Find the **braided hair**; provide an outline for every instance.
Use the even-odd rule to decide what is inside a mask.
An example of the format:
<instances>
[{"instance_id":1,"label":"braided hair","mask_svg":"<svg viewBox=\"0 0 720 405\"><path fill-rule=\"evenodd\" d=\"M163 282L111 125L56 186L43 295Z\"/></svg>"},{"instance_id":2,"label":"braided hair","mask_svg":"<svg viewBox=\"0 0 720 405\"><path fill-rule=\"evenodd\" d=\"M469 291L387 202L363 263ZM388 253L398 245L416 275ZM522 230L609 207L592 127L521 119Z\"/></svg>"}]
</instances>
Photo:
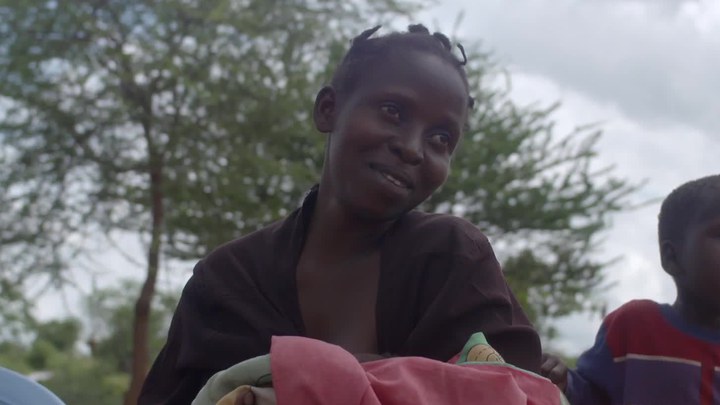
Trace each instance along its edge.
<instances>
[{"instance_id":1,"label":"braided hair","mask_svg":"<svg viewBox=\"0 0 720 405\"><path fill-rule=\"evenodd\" d=\"M421 24L409 25L407 32L396 32L379 37L371 38L371 36L379 30L379 25L364 31L352 40L351 46L337 68L331 82L332 87L340 94L348 94L352 92L360 81L361 76L366 67L388 55L399 50L411 50L430 53L441 58L454 66L460 75L465 85L469 89L466 73L464 67L467 62L467 57L461 44L457 44L463 59L458 59L452 51L453 48L450 41L444 34L437 32L431 34L427 28ZM474 99L468 95L468 105L471 109L474 104Z\"/></svg>"},{"instance_id":2,"label":"braided hair","mask_svg":"<svg viewBox=\"0 0 720 405\"><path fill-rule=\"evenodd\" d=\"M720 204L720 173L691 181L680 186L671 192L662 203L658 224L658 237L661 244L665 241L671 241L679 244L683 241L688 229L711 204Z\"/></svg>"}]
</instances>

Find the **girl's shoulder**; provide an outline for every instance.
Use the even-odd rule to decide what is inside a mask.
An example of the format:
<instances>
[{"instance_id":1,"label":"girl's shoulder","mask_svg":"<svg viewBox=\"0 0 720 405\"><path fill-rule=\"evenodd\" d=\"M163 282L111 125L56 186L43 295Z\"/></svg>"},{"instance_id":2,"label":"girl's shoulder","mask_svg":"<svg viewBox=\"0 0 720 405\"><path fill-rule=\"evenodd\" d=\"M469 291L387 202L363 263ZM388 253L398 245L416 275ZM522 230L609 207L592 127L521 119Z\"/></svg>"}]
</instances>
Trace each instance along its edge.
<instances>
[{"instance_id":1,"label":"girl's shoulder","mask_svg":"<svg viewBox=\"0 0 720 405\"><path fill-rule=\"evenodd\" d=\"M479 227L464 218L448 214L428 213L420 211L411 211L398 221L395 228L391 232L391 237L394 245L410 247L413 252L443 252L459 254L469 256L475 256L479 253L484 254L491 249L489 240Z\"/></svg>"}]
</instances>

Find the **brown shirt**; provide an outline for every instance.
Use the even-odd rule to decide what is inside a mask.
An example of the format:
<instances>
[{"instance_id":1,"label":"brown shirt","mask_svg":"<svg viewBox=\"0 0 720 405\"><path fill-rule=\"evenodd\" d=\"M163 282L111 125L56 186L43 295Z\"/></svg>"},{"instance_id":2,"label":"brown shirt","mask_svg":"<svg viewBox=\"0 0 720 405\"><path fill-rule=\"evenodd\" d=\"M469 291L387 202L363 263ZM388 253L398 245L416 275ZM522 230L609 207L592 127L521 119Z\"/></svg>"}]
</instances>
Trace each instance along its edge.
<instances>
[{"instance_id":1,"label":"brown shirt","mask_svg":"<svg viewBox=\"0 0 720 405\"><path fill-rule=\"evenodd\" d=\"M420 356L446 361L459 352L472 333L484 332L489 342L510 363L535 372L539 371L541 350L539 338L508 287L487 238L471 223L453 216L412 211L400 218L387 233L382 244L376 313L378 351L399 356ZM305 335L304 326L298 302L295 272L316 194L311 192L301 207L284 220L222 246L198 263L184 290L169 331L168 341L156 360L145 382L139 404L189 404L209 377L216 372L249 358L268 353L272 335Z\"/></svg>"}]
</instances>

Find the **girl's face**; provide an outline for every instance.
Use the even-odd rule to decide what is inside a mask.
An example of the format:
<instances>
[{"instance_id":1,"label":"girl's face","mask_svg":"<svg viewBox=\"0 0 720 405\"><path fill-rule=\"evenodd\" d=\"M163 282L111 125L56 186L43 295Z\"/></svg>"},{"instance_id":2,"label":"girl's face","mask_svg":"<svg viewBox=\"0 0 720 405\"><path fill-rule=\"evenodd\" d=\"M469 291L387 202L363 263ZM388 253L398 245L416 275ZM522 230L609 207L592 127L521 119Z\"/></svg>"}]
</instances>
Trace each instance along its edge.
<instances>
[{"instance_id":1,"label":"girl's face","mask_svg":"<svg viewBox=\"0 0 720 405\"><path fill-rule=\"evenodd\" d=\"M391 219L414 208L430 196L447 179L452 154L461 138L468 111L468 92L462 78L456 68L438 56L417 51L400 51L371 66L362 75L354 90L346 95L338 95L329 87L319 93L315 111L316 123L322 132L329 132L329 136L321 186L331 193L338 202L352 209L354 214L371 219L384 220Z\"/></svg>"}]
</instances>

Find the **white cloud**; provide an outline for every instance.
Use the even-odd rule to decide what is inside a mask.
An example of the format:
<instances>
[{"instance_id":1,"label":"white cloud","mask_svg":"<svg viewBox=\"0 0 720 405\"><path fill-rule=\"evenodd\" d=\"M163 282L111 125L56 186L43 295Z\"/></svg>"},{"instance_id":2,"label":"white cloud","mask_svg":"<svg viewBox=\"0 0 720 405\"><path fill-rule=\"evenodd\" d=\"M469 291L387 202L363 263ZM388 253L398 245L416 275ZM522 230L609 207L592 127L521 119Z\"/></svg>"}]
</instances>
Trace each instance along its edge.
<instances>
[{"instance_id":1,"label":"white cloud","mask_svg":"<svg viewBox=\"0 0 720 405\"><path fill-rule=\"evenodd\" d=\"M599 143L598 166L615 165L617 174L633 181L648 180L638 199L660 199L685 181L720 171L720 98L716 96L720 89L720 51L720 1L634 0L520 0L509 2L501 0L451 0L421 17L422 21L435 21L443 31L452 32L452 23L461 9L466 11L464 21L457 31L461 38L480 40L510 69L513 85L512 98L522 104L537 102L547 104L560 100L562 105L555 115L558 132L565 133L577 125L599 122L605 133ZM647 298L665 302L674 300L675 291L672 281L662 270L657 252L656 231L659 201L642 208L615 216L602 248L602 258L622 258L606 270L607 280L613 285L604 293L611 311L630 299ZM563 336L553 345L569 353L578 353L592 344L600 319L583 313L558 321Z\"/></svg>"},{"instance_id":2,"label":"white cloud","mask_svg":"<svg viewBox=\"0 0 720 405\"><path fill-rule=\"evenodd\" d=\"M720 2L713 0L704 0L700 1L682 1L679 11L680 17L691 20L701 34L709 36L715 34L720 31Z\"/></svg>"},{"instance_id":3,"label":"white cloud","mask_svg":"<svg viewBox=\"0 0 720 405\"><path fill-rule=\"evenodd\" d=\"M679 7L670 7L670 2L640 1L560 0L524 1L485 0L481 2L451 0L429 13L427 18L437 18L444 29L448 29L459 9L466 9L465 19L458 32L463 38L479 38L506 63L519 66L526 72L540 74L586 94L599 101L615 104L625 112L658 127L674 121L708 131L720 129L720 99L716 95L720 85L717 75L720 66L720 13L716 2L692 3L675 2Z\"/></svg>"}]
</instances>

